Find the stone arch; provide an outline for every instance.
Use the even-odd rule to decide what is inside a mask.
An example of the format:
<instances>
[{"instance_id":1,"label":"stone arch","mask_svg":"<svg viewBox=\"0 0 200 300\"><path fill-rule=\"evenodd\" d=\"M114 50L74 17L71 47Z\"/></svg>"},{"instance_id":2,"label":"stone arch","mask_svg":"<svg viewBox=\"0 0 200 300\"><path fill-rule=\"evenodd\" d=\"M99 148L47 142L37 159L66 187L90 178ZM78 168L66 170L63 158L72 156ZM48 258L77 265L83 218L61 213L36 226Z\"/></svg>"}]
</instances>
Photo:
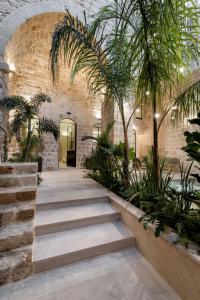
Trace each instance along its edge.
<instances>
[{"instance_id":1,"label":"stone arch","mask_svg":"<svg viewBox=\"0 0 200 300\"><path fill-rule=\"evenodd\" d=\"M52 0L37 0L31 3L25 4L28 3L22 0L22 6L16 9L6 16L0 24L0 57L3 57L5 48L7 43L18 28L25 22L31 18L38 15L49 13L64 13L67 8L73 16L78 16L80 20L83 19L83 11L89 12L90 15L96 12L99 8L101 6L107 2L103 0L96 2L98 1L80 1L56 0L58 1Z\"/></svg>"},{"instance_id":2,"label":"stone arch","mask_svg":"<svg viewBox=\"0 0 200 300\"><path fill-rule=\"evenodd\" d=\"M72 84L70 77L70 68L63 64L60 65L60 79L57 85L53 85L50 74L49 63L49 53L52 34L54 26L63 19L64 12L56 13L56 12L50 13L38 14L20 25L7 43L4 52L5 61L15 65L15 72L8 75L8 91L10 95L21 95L25 97L30 97L39 92L48 93L53 100L51 104L45 104L41 107L40 116L51 118L58 124L63 117L72 117L77 124L77 167L82 167L85 156L89 154L93 146L91 142L82 144L81 139L83 135L92 135L93 124L97 122L97 116L96 111L100 111L101 105L99 100L90 94L84 77L81 73L77 76ZM58 143L56 143L51 135L44 136L45 149L43 155L43 164L44 168L57 168L58 164Z\"/></svg>"}]
</instances>

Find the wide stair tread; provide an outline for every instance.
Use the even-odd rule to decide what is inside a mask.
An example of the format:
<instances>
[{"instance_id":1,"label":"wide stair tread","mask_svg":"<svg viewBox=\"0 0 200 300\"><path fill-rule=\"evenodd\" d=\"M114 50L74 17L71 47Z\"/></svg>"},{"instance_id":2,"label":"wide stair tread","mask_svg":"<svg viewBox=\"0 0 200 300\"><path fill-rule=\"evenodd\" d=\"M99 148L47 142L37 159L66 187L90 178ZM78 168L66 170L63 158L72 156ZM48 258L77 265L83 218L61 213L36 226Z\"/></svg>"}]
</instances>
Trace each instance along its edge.
<instances>
[{"instance_id":1,"label":"wide stair tread","mask_svg":"<svg viewBox=\"0 0 200 300\"><path fill-rule=\"evenodd\" d=\"M35 229L36 235L52 233L69 229L92 225L112 221L119 219L120 215L119 211L113 207L107 202L102 202L96 203L91 204L72 207L56 209L48 210L37 211L36 215L35 224Z\"/></svg>"},{"instance_id":2,"label":"wide stair tread","mask_svg":"<svg viewBox=\"0 0 200 300\"><path fill-rule=\"evenodd\" d=\"M52 197L54 198L48 197L48 199L42 199L41 201L41 197L38 194L37 203L37 211L47 210L63 208L67 208L72 207L86 205L97 203L105 203L110 201L107 195L98 196L90 197L83 195L80 197L72 199L71 196L69 199L66 194L66 192L62 199L59 194L59 196L58 198Z\"/></svg>"},{"instance_id":3,"label":"wide stair tread","mask_svg":"<svg viewBox=\"0 0 200 300\"><path fill-rule=\"evenodd\" d=\"M56 233L39 236L35 237L34 254L34 258L35 272L39 272L60 266L92 257L102 254L121 249L134 245L135 241L135 236L119 221L111 222L75 229L65 231Z\"/></svg>"}]
</instances>

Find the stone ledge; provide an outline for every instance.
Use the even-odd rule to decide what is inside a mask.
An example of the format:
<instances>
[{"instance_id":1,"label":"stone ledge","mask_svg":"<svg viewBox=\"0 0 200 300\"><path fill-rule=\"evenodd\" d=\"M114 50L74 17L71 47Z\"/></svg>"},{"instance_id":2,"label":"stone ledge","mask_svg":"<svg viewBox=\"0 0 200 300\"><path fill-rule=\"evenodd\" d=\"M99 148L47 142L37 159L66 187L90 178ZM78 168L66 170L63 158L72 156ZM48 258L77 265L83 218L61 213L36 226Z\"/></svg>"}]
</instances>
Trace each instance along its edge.
<instances>
[{"instance_id":1,"label":"stone ledge","mask_svg":"<svg viewBox=\"0 0 200 300\"><path fill-rule=\"evenodd\" d=\"M9 251L23 246L29 245L33 243L33 220L29 221L23 222L20 222L6 225L1 227L0 238L0 253L3 252Z\"/></svg>"},{"instance_id":2,"label":"stone ledge","mask_svg":"<svg viewBox=\"0 0 200 300\"><path fill-rule=\"evenodd\" d=\"M4 188L22 186L36 186L37 184L37 176L34 175L36 174L0 174L0 188Z\"/></svg>"},{"instance_id":3,"label":"stone ledge","mask_svg":"<svg viewBox=\"0 0 200 300\"><path fill-rule=\"evenodd\" d=\"M22 221L30 219L34 217L35 209L36 206L35 201L27 201L29 202L25 202L21 203L21 202L14 204L1 205L0 208L0 227L3 225L17 221Z\"/></svg>"},{"instance_id":4,"label":"stone ledge","mask_svg":"<svg viewBox=\"0 0 200 300\"><path fill-rule=\"evenodd\" d=\"M28 187L8 188L10 189L5 188L1 188L0 191L0 204L6 204L15 203L19 201L28 201L36 199L36 187L34 186L30 187L26 186Z\"/></svg>"},{"instance_id":5,"label":"stone ledge","mask_svg":"<svg viewBox=\"0 0 200 300\"><path fill-rule=\"evenodd\" d=\"M143 213L141 210L136 207L115 194L109 191L108 195L112 203L121 213L121 217L126 226L133 232L136 238L136 245L139 250L144 256L162 276L184 300L199 300L200 290L199 280L200 276L200 257L197 253L197 246L192 244L187 250L183 245L173 243L174 237L172 230L169 229L168 233L156 238L154 234L154 226L152 225L148 226L147 230L145 230L139 220Z\"/></svg>"},{"instance_id":6,"label":"stone ledge","mask_svg":"<svg viewBox=\"0 0 200 300\"><path fill-rule=\"evenodd\" d=\"M14 251L6 252L2 254L0 254L0 285L25 278L33 273L32 258L32 248L30 247L22 247L24 248L19 248Z\"/></svg>"},{"instance_id":7,"label":"stone ledge","mask_svg":"<svg viewBox=\"0 0 200 300\"><path fill-rule=\"evenodd\" d=\"M26 174L37 173L38 171L38 164L36 163L11 163L7 162L9 163L0 163L0 174Z\"/></svg>"}]
</instances>

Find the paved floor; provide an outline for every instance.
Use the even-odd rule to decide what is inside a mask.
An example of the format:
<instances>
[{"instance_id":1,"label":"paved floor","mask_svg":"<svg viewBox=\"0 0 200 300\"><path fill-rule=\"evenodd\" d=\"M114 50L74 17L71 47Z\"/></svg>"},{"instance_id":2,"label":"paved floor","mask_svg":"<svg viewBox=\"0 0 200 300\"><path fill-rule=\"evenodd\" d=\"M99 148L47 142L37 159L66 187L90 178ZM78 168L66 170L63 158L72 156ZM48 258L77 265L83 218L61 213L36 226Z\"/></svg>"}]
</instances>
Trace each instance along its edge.
<instances>
[{"instance_id":1,"label":"paved floor","mask_svg":"<svg viewBox=\"0 0 200 300\"><path fill-rule=\"evenodd\" d=\"M94 258L62 267L46 272L35 274L24 280L4 286L0 288L0 299L3 300L110 300L114 299L119 300L181 300L170 287L135 248L132 248L114 253L104 255ZM46 201L61 201L66 199L66 193L69 199L76 194L76 198L79 197L96 195L101 196L106 195L107 191L97 186L95 182L87 178L83 178L83 171L73 169L69 169L64 171L47 172L42 175L44 180L38 191L38 202L43 203Z\"/></svg>"}]
</instances>

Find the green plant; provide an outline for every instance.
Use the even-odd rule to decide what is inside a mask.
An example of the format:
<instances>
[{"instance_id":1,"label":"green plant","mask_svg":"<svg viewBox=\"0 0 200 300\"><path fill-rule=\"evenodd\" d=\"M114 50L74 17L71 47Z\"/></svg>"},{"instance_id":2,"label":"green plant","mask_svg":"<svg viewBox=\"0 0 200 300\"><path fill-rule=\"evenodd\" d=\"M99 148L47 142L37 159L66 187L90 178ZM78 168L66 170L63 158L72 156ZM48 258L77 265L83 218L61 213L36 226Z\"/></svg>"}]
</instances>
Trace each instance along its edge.
<instances>
[{"instance_id":1,"label":"green plant","mask_svg":"<svg viewBox=\"0 0 200 300\"><path fill-rule=\"evenodd\" d=\"M119 29L124 26L123 22L116 22L112 28L111 32L104 33L100 28L98 22L88 24L86 18L84 24L77 18L73 18L68 11L63 21L56 26L53 34L50 54L51 60L51 67L54 81L58 76L60 58L64 56L64 61L68 62L69 66L72 65L72 79L79 72L83 72L89 88L94 94L100 94L105 96L105 102L114 101L118 106L122 121L124 140L124 152L122 165L124 172L124 184L128 186L129 158L128 129L132 115L127 122L125 116L124 105L128 100L130 93L132 89L134 76L132 71L134 57L132 56L130 44L127 37L129 35L124 31L119 34Z\"/></svg>"},{"instance_id":2,"label":"green plant","mask_svg":"<svg viewBox=\"0 0 200 300\"><path fill-rule=\"evenodd\" d=\"M191 132L185 131L184 134L186 138L186 141L187 145L182 148L188 155L190 159L198 163L198 166L195 167L199 170L200 170L200 134L199 130L198 130ZM200 128L200 113L198 113L197 118L188 120L190 124L195 125ZM192 174L197 180L200 184L200 174Z\"/></svg>"},{"instance_id":3,"label":"green plant","mask_svg":"<svg viewBox=\"0 0 200 300\"><path fill-rule=\"evenodd\" d=\"M89 176L102 184L111 190L112 190L119 194L122 194L122 190L124 190L123 181L123 175L122 164L124 152L124 147L123 143L121 143L114 145L110 142L109 135L112 129L114 122L112 122L107 125L105 132L104 130L101 135L97 138L90 136L86 136L82 138L83 141L89 139L93 139L97 141L96 149L92 151L91 155L87 156L85 160L85 166L89 171ZM130 148L130 155L133 155L133 150L132 152Z\"/></svg>"},{"instance_id":4,"label":"green plant","mask_svg":"<svg viewBox=\"0 0 200 300\"><path fill-rule=\"evenodd\" d=\"M129 197L130 201L145 212L140 221L143 222L145 229L150 223L155 225L155 236L158 237L161 233L165 232L168 227L172 228L178 235L178 241L182 243L187 247L190 240L194 241L200 245L200 237L199 233L200 223L200 196L194 188L194 179L190 179L190 174L192 163L185 168L180 164L180 172L181 176L179 189L175 189L170 186L174 175L170 172L166 173L164 170L165 160L159 161L159 170L160 174L159 179L159 189L155 186L155 182L152 177L154 174L154 166L152 153L145 159L146 170L143 173L133 172L130 188L126 196Z\"/></svg>"},{"instance_id":5,"label":"green plant","mask_svg":"<svg viewBox=\"0 0 200 300\"><path fill-rule=\"evenodd\" d=\"M153 125L153 146L154 174L156 184L158 189L159 181L158 133L164 119L176 102L177 113L180 116L188 116L191 111L197 109L200 105L198 97L188 97L189 101L185 101L185 92L179 97L172 98L171 93L177 86L180 81L185 75L182 70L186 70L189 67L192 60L198 60L199 52L199 42L198 38L199 30L199 7L193 0L189 1L185 0L138 0L134 1L128 0L121 0L117 1L113 1L99 12L94 23L97 28L104 28L104 32L109 31L110 24L117 24L115 37L123 36L127 41L127 51L132 59L128 61L132 65L131 70L134 77L134 89L136 97L136 101L139 105L143 100L143 105L149 107L151 105ZM157 116L158 111L162 116L159 123ZM112 52L112 43L109 48ZM168 102L166 96L170 97Z\"/></svg>"},{"instance_id":6,"label":"green plant","mask_svg":"<svg viewBox=\"0 0 200 300\"><path fill-rule=\"evenodd\" d=\"M41 137L42 133L52 133L56 141L59 134L59 129L53 120L45 118L38 118L40 108L42 104L46 102L49 103L51 102L51 98L45 94L41 93L33 96L30 101L20 96L16 96L6 97L0 100L0 107L7 109L9 112L14 111L13 118L9 125L9 134L11 138L14 134L15 135L20 147L20 153L16 153L13 158L18 161L26 161L35 160L34 156L35 157L39 151L39 147L42 143L42 139ZM22 138L20 131L24 128L25 134ZM37 119L37 121L33 126L33 120Z\"/></svg>"}]
</instances>

